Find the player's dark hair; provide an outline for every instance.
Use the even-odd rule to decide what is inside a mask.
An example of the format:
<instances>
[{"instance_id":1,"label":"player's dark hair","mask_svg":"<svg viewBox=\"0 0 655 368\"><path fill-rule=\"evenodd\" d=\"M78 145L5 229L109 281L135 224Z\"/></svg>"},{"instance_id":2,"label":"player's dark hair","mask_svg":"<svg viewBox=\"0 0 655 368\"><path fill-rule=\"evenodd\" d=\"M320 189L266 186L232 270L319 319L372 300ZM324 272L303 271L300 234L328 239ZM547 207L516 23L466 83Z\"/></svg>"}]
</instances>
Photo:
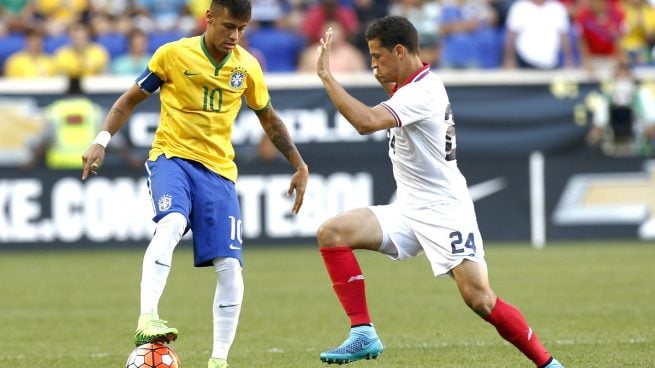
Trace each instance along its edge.
<instances>
[{"instance_id":1,"label":"player's dark hair","mask_svg":"<svg viewBox=\"0 0 655 368\"><path fill-rule=\"evenodd\" d=\"M391 50L398 44L402 45L412 54L418 54L419 49L418 32L411 22L406 18L399 16L387 16L376 20L368 27L365 33L365 37L367 41L375 40L379 40L381 47Z\"/></svg>"},{"instance_id":2,"label":"player's dark hair","mask_svg":"<svg viewBox=\"0 0 655 368\"><path fill-rule=\"evenodd\" d=\"M227 9L231 16L241 21L250 20L251 14L252 5L250 0L212 0L210 9L214 10L221 7Z\"/></svg>"}]
</instances>

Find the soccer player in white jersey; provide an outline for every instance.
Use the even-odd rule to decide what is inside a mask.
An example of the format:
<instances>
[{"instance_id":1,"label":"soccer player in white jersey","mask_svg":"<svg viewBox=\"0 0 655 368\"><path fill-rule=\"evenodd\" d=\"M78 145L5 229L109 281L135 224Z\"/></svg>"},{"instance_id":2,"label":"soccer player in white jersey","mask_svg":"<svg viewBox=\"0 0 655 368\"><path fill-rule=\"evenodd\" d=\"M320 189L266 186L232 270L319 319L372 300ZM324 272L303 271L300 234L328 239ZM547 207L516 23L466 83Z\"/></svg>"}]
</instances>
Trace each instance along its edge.
<instances>
[{"instance_id":1,"label":"soccer player in white jersey","mask_svg":"<svg viewBox=\"0 0 655 368\"><path fill-rule=\"evenodd\" d=\"M368 311L363 275L352 249L366 249L380 252L394 259L409 259L425 251L435 276L449 275L454 279L465 303L477 314L495 327L500 335L515 346L539 367L563 367L541 344L520 312L497 296L490 287L482 239L479 232L474 208L465 179L458 169L455 157L456 148L455 127L447 93L441 80L419 59L417 31L405 17L389 16L373 22L365 33L374 74L391 97L374 107L368 107L350 95L334 78L328 65L332 34L330 29L325 34L318 49L317 73L334 105L361 135L381 130L389 131L389 154L397 187L397 201L391 204L350 210L326 220L318 230L316 238L334 290L351 322L350 336L339 346L319 354L323 362L342 364L362 359L376 358L383 352L383 346L374 328Z\"/></svg>"},{"instance_id":2,"label":"soccer player in white jersey","mask_svg":"<svg viewBox=\"0 0 655 368\"><path fill-rule=\"evenodd\" d=\"M217 281L213 302L213 346L208 368L223 368L227 366L227 356L235 336L243 295L241 217L235 185L237 173L231 141L232 126L244 100L249 108L255 111L267 136L296 170L291 179L288 194L297 193L291 211L296 215L302 204L308 177L308 168L296 148L285 126L273 108L260 65L250 53L238 45L251 16L251 0L212 0L206 13L207 27L204 35L182 39L164 45L155 52L146 69L131 88L118 98L105 120L103 130L82 157L84 165L82 179L97 172L103 159L108 141L125 123L135 107L155 91L160 90L161 118L146 165L149 187L155 212L153 220L157 223L155 233L144 255L141 284L141 310L134 339L136 345L152 342L169 342L176 339L178 331L159 318L158 307L171 268L174 249L185 232L191 229L193 233L194 261L196 267L214 267Z\"/></svg>"}]
</instances>

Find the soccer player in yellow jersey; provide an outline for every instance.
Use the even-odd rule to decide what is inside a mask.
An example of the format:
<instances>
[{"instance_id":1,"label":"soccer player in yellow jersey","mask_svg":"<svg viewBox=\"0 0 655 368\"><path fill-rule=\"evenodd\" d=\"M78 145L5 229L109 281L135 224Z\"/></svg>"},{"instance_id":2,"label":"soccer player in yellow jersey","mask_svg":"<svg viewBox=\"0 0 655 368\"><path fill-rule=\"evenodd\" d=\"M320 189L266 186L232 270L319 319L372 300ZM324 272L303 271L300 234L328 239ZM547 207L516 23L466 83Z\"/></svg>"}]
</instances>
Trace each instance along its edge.
<instances>
[{"instance_id":1,"label":"soccer player in yellow jersey","mask_svg":"<svg viewBox=\"0 0 655 368\"><path fill-rule=\"evenodd\" d=\"M160 90L161 118L146 165L151 195L155 212L156 231L144 255L141 285L141 311L135 336L135 345L154 341L169 342L177 338L177 329L169 327L158 316L158 303L164 289L171 265L173 250L185 232L193 229L194 259L196 267L214 266L217 276L217 285L213 303L213 350L207 367L225 367L229 349L234 339L243 296L241 218L235 184L237 173L231 141L231 133L234 120L241 107L243 96L248 107L255 111L267 136L296 170L291 179L287 195L296 194L292 210L296 215L302 204L308 178L308 168L295 146L285 126L272 106L261 68L256 59L238 44L251 17L251 0L211 0L210 9L206 11L207 29L203 35L179 40L162 46L156 51L144 72L130 89L117 99L105 120L103 129L82 157L84 165L82 179L97 173L105 154L105 148L111 136L123 126L137 105L158 89Z\"/></svg>"}]
</instances>

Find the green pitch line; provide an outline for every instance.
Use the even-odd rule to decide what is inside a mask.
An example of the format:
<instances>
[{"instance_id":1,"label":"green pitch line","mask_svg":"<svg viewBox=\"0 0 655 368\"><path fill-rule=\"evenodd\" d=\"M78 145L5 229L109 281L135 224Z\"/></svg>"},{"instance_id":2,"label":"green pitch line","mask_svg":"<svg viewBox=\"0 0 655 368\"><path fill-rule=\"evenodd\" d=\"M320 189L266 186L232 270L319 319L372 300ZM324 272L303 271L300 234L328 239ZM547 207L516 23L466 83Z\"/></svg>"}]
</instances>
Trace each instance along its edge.
<instances>
[{"instance_id":1,"label":"green pitch line","mask_svg":"<svg viewBox=\"0 0 655 368\"><path fill-rule=\"evenodd\" d=\"M541 340L558 359L568 367L653 367L655 354L655 266L655 244L643 242L549 244L544 250L536 250L525 244L486 244L492 286L499 295L520 308ZM138 288L143 249L135 250L25 252L0 252L0 367L27 368L51 366L69 368L96 367L121 368L132 348L132 338L138 313ZM416 367L468 367L526 368L534 366L495 334L495 330L468 310L460 299L453 281L447 278L434 279L425 257L396 263L375 253L357 252L366 278L370 309L386 351L378 360L352 363L353 367L397 368ZM248 246L244 251L246 292L240 326L230 357L230 368L299 368L326 367L318 358L320 351L340 343L346 336L348 324L333 293L319 254L313 245L285 248ZM205 366L211 347L211 305L215 281L213 269L193 269L190 247L182 246L175 254L171 276L160 307L160 315L179 328L180 338L173 344L185 368Z\"/></svg>"}]
</instances>

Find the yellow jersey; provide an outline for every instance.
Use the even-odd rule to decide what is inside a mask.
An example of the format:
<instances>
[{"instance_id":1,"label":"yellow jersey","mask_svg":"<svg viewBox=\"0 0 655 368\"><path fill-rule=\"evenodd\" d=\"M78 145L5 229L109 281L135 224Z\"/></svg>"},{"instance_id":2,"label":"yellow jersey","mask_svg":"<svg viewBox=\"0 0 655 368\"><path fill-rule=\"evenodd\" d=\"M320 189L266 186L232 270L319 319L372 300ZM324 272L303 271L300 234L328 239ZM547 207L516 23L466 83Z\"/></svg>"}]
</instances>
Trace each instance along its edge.
<instances>
[{"instance_id":1,"label":"yellow jersey","mask_svg":"<svg viewBox=\"0 0 655 368\"><path fill-rule=\"evenodd\" d=\"M248 107L256 111L264 110L268 107L270 98L260 65L252 55L240 46L235 47L222 61L213 60L206 48L203 35L178 40L161 46L155 53L148 64L148 69L136 82L146 92L153 92L153 85L147 86L148 73L155 75L159 80L155 85L160 85L161 117L149 155L149 160L154 160L163 153L167 158L178 157L199 162L212 171L232 181L237 181L237 168L234 162L234 150L231 141L233 123L241 107L243 95Z\"/></svg>"},{"instance_id":2,"label":"yellow jersey","mask_svg":"<svg viewBox=\"0 0 655 368\"><path fill-rule=\"evenodd\" d=\"M55 73L55 64L53 59L45 53L37 56L35 56L25 51L21 51L11 55L6 61L5 66L5 76L11 78L36 78L53 76Z\"/></svg>"},{"instance_id":3,"label":"yellow jersey","mask_svg":"<svg viewBox=\"0 0 655 368\"><path fill-rule=\"evenodd\" d=\"M642 6L623 6L624 16L624 26L626 32L621 41L623 48L627 51L632 51L648 48L648 34L655 32L655 8L645 4Z\"/></svg>"},{"instance_id":4,"label":"yellow jersey","mask_svg":"<svg viewBox=\"0 0 655 368\"><path fill-rule=\"evenodd\" d=\"M110 62L110 57L108 52L101 44L91 43L81 51L76 50L69 46L64 46L57 49L54 57L56 68L59 73L67 76L76 78L88 76L99 75L105 72Z\"/></svg>"}]
</instances>

